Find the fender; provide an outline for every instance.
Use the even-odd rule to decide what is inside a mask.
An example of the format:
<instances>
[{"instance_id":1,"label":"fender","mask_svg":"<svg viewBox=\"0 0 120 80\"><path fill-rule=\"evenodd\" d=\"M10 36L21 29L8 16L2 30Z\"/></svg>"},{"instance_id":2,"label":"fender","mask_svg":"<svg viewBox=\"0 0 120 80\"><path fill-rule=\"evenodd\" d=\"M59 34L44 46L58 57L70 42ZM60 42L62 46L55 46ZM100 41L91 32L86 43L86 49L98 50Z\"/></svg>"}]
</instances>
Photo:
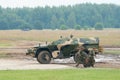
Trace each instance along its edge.
<instances>
[{"instance_id":1,"label":"fender","mask_svg":"<svg viewBox=\"0 0 120 80\"><path fill-rule=\"evenodd\" d=\"M43 51L48 51L50 53L51 57L53 57L52 54L52 52L47 48L41 48L41 47L37 49L35 53L35 57L37 57L40 52Z\"/></svg>"}]
</instances>

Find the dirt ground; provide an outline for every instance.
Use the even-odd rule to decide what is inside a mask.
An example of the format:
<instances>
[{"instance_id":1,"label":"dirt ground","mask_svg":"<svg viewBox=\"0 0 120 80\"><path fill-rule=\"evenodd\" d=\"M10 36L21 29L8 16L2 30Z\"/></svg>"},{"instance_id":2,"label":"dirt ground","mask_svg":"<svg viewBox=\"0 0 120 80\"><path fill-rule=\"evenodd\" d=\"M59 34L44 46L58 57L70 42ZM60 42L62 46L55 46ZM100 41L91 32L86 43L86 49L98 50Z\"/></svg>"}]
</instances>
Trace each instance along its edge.
<instances>
[{"instance_id":1,"label":"dirt ground","mask_svg":"<svg viewBox=\"0 0 120 80\"><path fill-rule=\"evenodd\" d=\"M27 56L24 54L16 54L12 53L10 54L11 53L7 54L10 57L4 57L0 58L0 70L19 70L34 69L59 69L72 68L77 68L75 67L75 65L76 65L72 57L71 58L63 59L54 59L54 60L52 59L50 64L39 64L36 59L37 58L30 57L32 56ZM95 58L96 62L94 68L113 68L120 69L120 55L112 55L108 54L110 55L97 55ZM84 68L82 64L80 64L79 67L76 67L79 68Z\"/></svg>"},{"instance_id":2,"label":"dirt ground","mask_svg":"<svg viewBox=\"0 0 120 80\"><path fill-rule=\"evenodd\" d=\"M25 54L27 50L27 48L31 47L33 44L34 46L33 42L29 43L29 44L26 42L21 42L21 44L18 44L12 47L6 48L0 48L0 70L19 70L34 69L57 69L72 68L76 68L75 66L76 65L72 57L71 58L63 59L54 59L53 61L53 58L50 64L39 64L36 59L31 57L32 56L26 56ZM95 56L95 60L96 62L94 68L113 68L120 69L120 54L102 54ZM76 67L79 68L84 68L81 63L79 66L80 67ZM34 42L35 44L38 42Z\"/></svg>"}]
</instances>

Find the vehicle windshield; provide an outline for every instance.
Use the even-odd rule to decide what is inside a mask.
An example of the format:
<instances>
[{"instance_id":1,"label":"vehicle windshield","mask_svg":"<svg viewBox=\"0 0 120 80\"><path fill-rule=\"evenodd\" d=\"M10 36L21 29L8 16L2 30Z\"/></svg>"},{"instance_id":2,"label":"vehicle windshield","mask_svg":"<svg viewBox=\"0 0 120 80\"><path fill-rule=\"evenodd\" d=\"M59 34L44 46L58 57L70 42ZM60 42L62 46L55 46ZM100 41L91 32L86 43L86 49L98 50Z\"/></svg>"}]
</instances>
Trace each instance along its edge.
<instances>
[{"instance_id":1,"label":"vehicle windshield","mask_svg":"<svg viewBox=\"0 0 120 80\"><path fill-rule=\"evenodd\" d=\"M85 44L94 44L97 43L95 44L99 43L99 38L80 38L80 42L81 42Z\"/></svg>"},{"instance_id":2,"label":"vehicle windshield","mask_svg":"<svg viewBox=\"0 0 120 80\"><path fill-rule=\"evenodd\" d=\"M54 45L63 44L64 42L69 40L69 38L61 38L61 39L54 41L50 44Z\"/></svg>"}]
</instances>

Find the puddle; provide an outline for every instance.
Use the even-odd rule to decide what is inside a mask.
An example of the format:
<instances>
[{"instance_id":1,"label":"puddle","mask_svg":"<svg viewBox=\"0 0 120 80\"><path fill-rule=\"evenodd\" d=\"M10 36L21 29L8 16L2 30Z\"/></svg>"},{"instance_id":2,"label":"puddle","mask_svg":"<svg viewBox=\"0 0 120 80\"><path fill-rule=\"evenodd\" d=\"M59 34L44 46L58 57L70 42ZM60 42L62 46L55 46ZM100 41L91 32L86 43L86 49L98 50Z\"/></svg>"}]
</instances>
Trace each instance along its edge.
<instances>
[{"instance_id":1,"label":"puddle","mask_svg":"<svg viewBox=\"0 0 120 80\"><path fill-rule=\"evenodd\" d=\"M97 62L102 62L115 63L120 63L120 55L117 55L109 54L107 55L96 55L95 60Z\"/></svg>"},{"instance_id":2,"label":"puddle","mask_svg":"<svg viewBox=\"0 0 120 80\"><path fill-rule=\"evenodd\" d=\"M96 55L95 58L96 63L97 62L101 62L114 63L119 63L120 65L120 55L116 55L108 54L106 55ZM73 59L73 57L69 58L63 59L56 59L52 60L52 63L75 63Z\"/></svg>"}]
</instances>

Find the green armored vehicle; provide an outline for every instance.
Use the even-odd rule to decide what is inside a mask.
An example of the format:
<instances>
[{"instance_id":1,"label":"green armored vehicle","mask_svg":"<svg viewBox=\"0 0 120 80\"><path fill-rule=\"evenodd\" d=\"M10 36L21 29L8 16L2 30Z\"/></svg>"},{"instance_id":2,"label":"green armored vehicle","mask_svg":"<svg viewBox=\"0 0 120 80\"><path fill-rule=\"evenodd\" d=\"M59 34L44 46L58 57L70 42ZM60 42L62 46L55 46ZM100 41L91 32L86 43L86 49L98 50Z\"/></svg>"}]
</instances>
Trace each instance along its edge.
<instances>
[{"instance_id":1,"label":"green armored vehicle","mask_svg":"<svg viewBox=\"0 0 120 80\"><path fill-rule=\"evenodd\" d=\"M97 38L73 38L72 36L69 38L62 38L62 37L58 40L57 41L53 41L52 43L44 45L41 44L41 45L34 47L30 49L28 49L28 53L27 51L26 55L30 55L31 53L36 59L37 57L37 61L42 64L49 64L51 60L51 58L56 59L62 59L67 58L74 57L74 61L79 64L79 63L84 65L84 67L95 66L94 65L95 61L94 59L94 55L99 53L100 52L102 51L99 48L99 39ZM92 56L92 62L89 60ZM82 52L84 53L82 54L81 54ZM79 53L80 53L80 55L78 55ZM86 55L83 55L84 54ZM82 59L79 59L80 58ZM86 65L87 63L87 66Z\"/></svg>"}]
</instances>

